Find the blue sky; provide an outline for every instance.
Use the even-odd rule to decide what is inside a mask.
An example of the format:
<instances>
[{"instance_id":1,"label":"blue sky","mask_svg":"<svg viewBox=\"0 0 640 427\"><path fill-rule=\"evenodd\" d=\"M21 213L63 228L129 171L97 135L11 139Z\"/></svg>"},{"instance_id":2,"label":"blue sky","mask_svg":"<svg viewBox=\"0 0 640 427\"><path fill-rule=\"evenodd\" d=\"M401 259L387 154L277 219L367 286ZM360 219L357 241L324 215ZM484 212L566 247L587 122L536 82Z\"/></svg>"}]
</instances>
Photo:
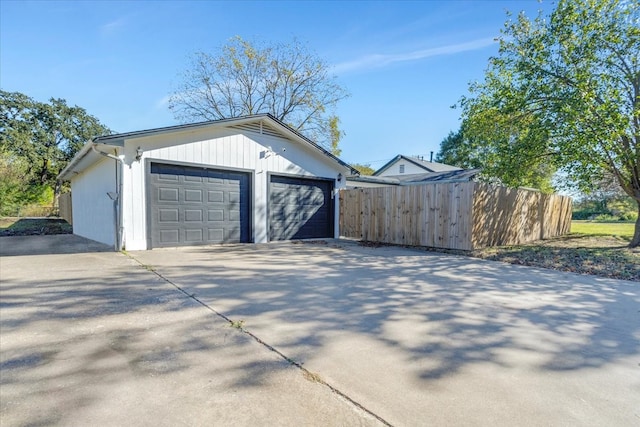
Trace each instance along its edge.
<instances>
[{"instance_id":1,"label":"blue sky","mask_svg":"<svg viewBox=\"0 0 640 427\"><path fill-rule=\"evenodd\" d=\"M352 95L337 108L345 134L341 143L342 157L346 162L370 163L375 169L397 154L428 156L430 151L437 151L441 140L459 125L459 110L449 108L466 92L469 81L481 79L489 57L498 51L494 41L506 19L506 10L516 13L523 10L532 18L541 9L548 13L554 4L532 0L511 1L315 2L305 1L289 2L125 1L73 2L0 0L0 87L6 91L19 91L44 102L53 96L84 108L117 133L177 124L167 107L167 97L177 85L194 52L213 50L234 36L282 43L296 36L330 64L339 81Z\"/></svg>"}]
</instances>

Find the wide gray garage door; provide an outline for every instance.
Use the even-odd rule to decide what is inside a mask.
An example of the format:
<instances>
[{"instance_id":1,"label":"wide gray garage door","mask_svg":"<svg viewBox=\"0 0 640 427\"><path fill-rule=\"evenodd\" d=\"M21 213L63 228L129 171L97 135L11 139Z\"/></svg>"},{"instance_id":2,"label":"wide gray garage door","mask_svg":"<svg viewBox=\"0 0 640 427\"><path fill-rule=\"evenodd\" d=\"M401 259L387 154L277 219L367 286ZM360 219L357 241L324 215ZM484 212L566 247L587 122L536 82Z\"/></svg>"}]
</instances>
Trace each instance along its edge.
<instances>
[{"instance_id":1,"label":"wide gray garage door","mask_svg":"<svg viewBox=\"0 0 640 427\"><path fill-rule=\"evenodd\" d=\"M165 247L221 243L237 243L250 241L250 174L244 173L183 166L152 163L149 171L150 199L150 234L152 247Z\"/></svg>"},{"instance_id":2,"label":"wide gray garage door","mask_svg":"<svg viewBox=\"0 0 640 427\"><path fill-rule=\"evenodd\" d=\"M333 237L333 201L331 197L333 186L332 181L306 179L278 176L273 175L270 179L269 188L269 236L271 241L280 240Z\"/></svg>"}]
</instances>

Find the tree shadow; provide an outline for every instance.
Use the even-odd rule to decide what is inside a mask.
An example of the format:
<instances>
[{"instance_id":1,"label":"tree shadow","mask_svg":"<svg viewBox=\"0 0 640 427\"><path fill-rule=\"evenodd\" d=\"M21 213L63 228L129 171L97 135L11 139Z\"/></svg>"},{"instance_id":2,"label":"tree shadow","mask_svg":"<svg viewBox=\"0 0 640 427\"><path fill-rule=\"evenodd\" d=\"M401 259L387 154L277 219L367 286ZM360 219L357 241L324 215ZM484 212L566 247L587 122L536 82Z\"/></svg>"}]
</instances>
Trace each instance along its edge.
<instances>
[{"instance_id":1,"label":"tree shadow","mask_svg":"<svg viewBox=\"0 0 640 427\"><path fill-rule=\"evenodd\" d=\"M640 298L637 283L571 274L395 247L368 248L351 243L331 242L326 245L295 244L288 243L226 247L184 248L163 253L154 251L133 254L141 261L155 266L161 274L232 320L244 320L247 329L294 360L325 375L347 382L349 375L366 376L374 368L389 371L380 381L402 375L412 382L424 380L422 387L467 371L473 366L488 364L496 367L544 372L581 371L617 363L640 352L640 324L636 321ZM345 361L343 368L336 371L326 358ZM335 342L343 343L349 350L336 348ZM385 357L385 351L394 359L393 365ZM376 366L376 359L385 360Z\"/></svg>"},{"instance_id":2,"label":"tree shadow","mask_svg":"<svg viewBox=\"0 0 640 427\"><path fill-rule=\"evenodd\" d=\"M95 252L106 252L113 251L114 247L76 235L70 234L58 234L56 235L35 235L0 237L0 256L5 257L15 256L34 255L69 254L75 254Z\"/></svg>"},{"instance_id":3,"label":"tree shadow","mask_svg":"<svg viewBox=\"0 0 640 427\"><path fill-rule=\"evenodd\" d=\"M224 410L239 411L246 405L243 401L227 402L229 392L248 392L247 398L258 396L287 370L295 371L287 361L267 352L256 342L153 273L121 254L111 252L39 257L12 257L3 259L0 293L0 328L2 335L0 358L0 402L3 424L12 425L91 424L100 419L114 425L149 423L149 408L158 406L157 411L167 415L167 424L184 423L183 409L195 404L211 416L224 416ZM293 391L274 398L274 402L296 400ZM34 262L40 263L31 273L25 269ZM202 390L206 393L193 393L188 390Z\"/></svg>"},{"instance_id":4,"label":"tree shadow","mask_svg":"<svg viewBox=\"0 0 640 427\"><path fill-rule=\"evenodd\" d=\"M370 248L330 239L326 244L288 243L210 246L137 252L132 254L143 266L117 253L91 253L42 257L10 257L2 259L0 389L3 414L16 414L10 407L18 402L45 402L27 415L31 424L63 423L80 408L97 408L104 403L103 392L133 394L129 402L122 403L122 413L137 413L142 391L128 386L132 380L153 383L143 390L148 394L180 385L210 390L238 390L259 392L289 363L274 353L260 358L265 348L204 308L194 298L233 320L243 320L246 329L293 360L348 389L343 390L368 404L367 389L396 394L398 383L406 395L402 405L386 410L405 411L426 399L425 389L481 364L509 370L519 366L544 373L579 371L611 365L640 352L638 314L640 299L637 283L574 275L395 247ZM351 376L365 377L382 369L379 380L366 382L366 389L348 381ZM155 399L166 406L176 404L161 392ZM40 264L31 272L24 269L36 261ZM115 417L114 423L128 421Z\"/></svg>"}]
</instances>

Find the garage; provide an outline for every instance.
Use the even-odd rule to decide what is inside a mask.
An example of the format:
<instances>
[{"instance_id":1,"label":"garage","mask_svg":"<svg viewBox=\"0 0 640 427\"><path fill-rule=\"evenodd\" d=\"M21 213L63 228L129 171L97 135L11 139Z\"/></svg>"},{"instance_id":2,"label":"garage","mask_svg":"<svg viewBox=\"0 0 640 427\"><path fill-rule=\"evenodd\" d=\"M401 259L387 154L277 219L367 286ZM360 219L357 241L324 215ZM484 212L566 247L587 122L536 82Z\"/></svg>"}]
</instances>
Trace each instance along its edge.
<instances>
[{"instance_id":1,"label":"garage","mask_svg":"<svg viewBox=\"0 0 640 427\"><path fill-rule=\"evenodd\" d=\"M339 237L339 198L333 192L346 187L346 177L359 173L327 150L269 114L240 117L99 136L87 142L59 175L60 180L70 182L74 234L129 251L185 246L227 243L263 243L280 240Z\"/></svg>"},{"instance_id":2,"label":"garage","mask_svg":"<svg viewBox=\"0 0 640 427\"><path fill-rule=\"evenodd\" d=\"M227 243L245 243L251 240L250 229L250 193L248 173L157 163L151 163L149 169L149 228L150 244L151 248Z\"/></svg>"},{"instance_id":3,"label":"garage","mask_svg":"<svg viewBox=\"0 0 640 427\"><path fill-rule=\"evenodd\" d=\"M269 241L282 240L316 238L328 238L334 236L333 223L333 201L332 197L333 182L328 180L301 178L271 175L269 185Z\"/></svg>"}]
</instances>

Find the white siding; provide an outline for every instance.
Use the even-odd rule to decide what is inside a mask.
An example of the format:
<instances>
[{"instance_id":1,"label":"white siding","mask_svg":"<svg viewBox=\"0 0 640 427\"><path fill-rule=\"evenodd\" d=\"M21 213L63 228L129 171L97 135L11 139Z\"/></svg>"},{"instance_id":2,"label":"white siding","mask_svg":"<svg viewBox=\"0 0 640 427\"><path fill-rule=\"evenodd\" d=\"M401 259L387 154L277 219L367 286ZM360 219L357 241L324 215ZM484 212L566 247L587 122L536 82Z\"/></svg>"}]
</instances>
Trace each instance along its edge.
<instances>
[{"instance_id":1,"label":"white siding","mask_svg":"<svg viewBox=\"0 0 640 427\"><path fill-rule=\"evenodd\" d=\"M124 207L125 247L129 250L147 249L146 216L146 182L145 169L147 159L162 161L192 163L212 167L244 170L253 173L252 189L253 193L253 240L258 243L268 241L267 225L268 177L269 173L328 178L335 180L339 173L346 174L346 170L337 165L324 154L315 152L287 139L248 131L240 131L226 128L222 129L189 130L182 132L134 139L125 141L125 156L127 165L124 171ZM335 198L335 236L339 236L338 199ZM143 151L143 158L139 161L132 161L139 146ZM344 177L340 183L334 182L335 188L343 188L345 184Z\"/></svg>"},{"instance_id":2,"label":"white siding","mask_svg":"<svg viewBox=\"0 0 640 427\"><path fill-rule=\"evenodd\" d=\"M416 165L415 164L404 159L400 159L395 162L389 167L377 176L394 176L425 173L429 172L429 171ZM400 165L404 165L404 173L400 173Z\"/></svg>"},{"instance_id":3,"label":"white siding","mask_svg":"<svg viewBox=\"0 0 640 427\"><path fill-rule=\"evenodd\" d=\"M115 178L116 174L117 162L110 159L103 159L82 173L71 180L73 223L73 233L106 244L115 246L114 203L106 193L117 191Z\"/></svg>"}]
</instances>

